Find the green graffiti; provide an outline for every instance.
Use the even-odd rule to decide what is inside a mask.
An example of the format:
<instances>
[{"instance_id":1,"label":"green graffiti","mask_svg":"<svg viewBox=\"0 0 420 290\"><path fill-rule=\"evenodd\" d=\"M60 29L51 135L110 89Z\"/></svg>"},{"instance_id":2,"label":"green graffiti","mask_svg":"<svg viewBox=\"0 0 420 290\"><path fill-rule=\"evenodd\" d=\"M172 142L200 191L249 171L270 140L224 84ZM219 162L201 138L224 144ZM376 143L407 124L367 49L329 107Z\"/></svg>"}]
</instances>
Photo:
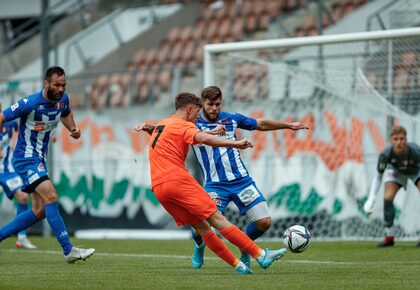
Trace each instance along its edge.
<instances>
[{"instance_id":1,"label":"green graffiti","mask_svg":"<svg viewBox=\"0 0 420 290\"><path fill-rule=\"evenodd\" d=\"M341 201L339 199L335 198L333 206L333 215L336 215L340 213L343 207L343 205Z\"/></svg>"},{"instance_id":2,"label":"green graffiti","mask_svg":"<svg viewBox=\"0 0 420 290\"><path fill-rule=\"evenodd\" d=\"M101 201L105 199L104 193L105 191L105 181L102 179L92 175L92 187L88 186L87 178L83 175L73 186L65 173L61 173L61 177L59 182L55 184L58 193L60 197L68 197L72 202L76 202L82 195L84 199L82 203L90 203L94 209L98 209ZM110 205L114 204L125 197L130 184L130 181L126 179L122 179L122 180L113 184L109 196L106 200L106 203ZM159 203L154 194L149 187L144 188L136 185L133 189L133 202L139 202L141 193L144 193L147 200L148 200L154 205L158 207Z\"/></svg>"},{"instance_id":3,"label":"green graffiti","mask_svg":"<svg viewBox=\"0 0 420 290\"><path fill-rule=\"evenodd\" d=\"M125 179L121 181L114 183L113 187L108 200L107 202L108 204L112 204L119 200L123 199L128 187L129 183L129 181Z\"/></svg>"},{"instance_id":4,"label":"green graffiti","mask_svg":"<svg viewBox=\"0 0 420 290\"><path fill-rule=\"evenodd\" d=\"M153 205L157 206L159 203L159 202L156 197L154 193L152 192L150 188L146 188L146 197Z\"/></svg>"},{"instance_id":5,"label":"green graffiti","mask_svg":"<svg viewBox=\"0 0 420 290\"><path fill-rule=\"evenodd\" d=\"M293 184L286 186L282 187L268 199L268 203L273 206L279 207L285 202L287 208L290 212L297 213L301 215L313 215L316 211L318 206L322 200L322 196L318 194L314 188L312 188L310 193L305 200L301 200L301 190L299 184Z\"/></svg>"},{"instance_id":6,"label":"green graffiti","mask_svg":"<svg viewBox=\"0 0 420 290\"><path fill-rule=\"evenodd\" d=\"M140 197L140 195L142 188L140 187L134 187L133 190L133 200L134 202L138 202Z\"/></svg>"}]
</instances>

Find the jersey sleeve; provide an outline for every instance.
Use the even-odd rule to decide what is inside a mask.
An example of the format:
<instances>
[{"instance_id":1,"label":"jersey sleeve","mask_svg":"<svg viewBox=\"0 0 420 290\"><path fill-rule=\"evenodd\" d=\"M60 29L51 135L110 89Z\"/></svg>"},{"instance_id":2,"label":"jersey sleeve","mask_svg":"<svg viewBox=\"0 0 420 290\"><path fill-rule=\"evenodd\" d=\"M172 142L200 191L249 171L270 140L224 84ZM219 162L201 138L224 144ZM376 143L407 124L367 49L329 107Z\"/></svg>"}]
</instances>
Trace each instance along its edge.
<instances>
[{"instance_id":1,"label":"jersey sleeve","mask_svg":"<svg viewBox=\"0 0 420 290\"><path fill-rule=\"evenodd\" d=\"M386 151L383 151L380 155L378 160L377 169L377 170L379 174L383 174L389 161L389 156L387 156Z\"/></svg>"},{"instance_id":2,"label":"jersey sleeve","mask_svg":"<svg viewBox=\"0 0 420 290\"><path fill-rule=\"evenodd\" d=\"M18 132L18 122L17 121L13 121L13 131Z\"/></svg>"},{"instance_id":3,"label":"jersey sleeve","mask_svg":"<svg viewBox=\"0 0 420 290\"><path fill-rule=\"evenodd\" d=\"M253 118L245 116L241 114L237 113L236 113L232 115L232 117L237 123L239 128L247 130L255 130L257 126L257 120Z\"/></svg>"},{"instance_id":4,"label":"jersey sleeve","mask_svg":"<svg viewBox=\"0 0 420 290\"><path fill-rule=\"evenodd\" d=\"M69 101L68 95L66 94L65 93L64 106L65 106L61 116L64 117L68 116L71 112Z\"/></svg>"},{"instance_id":5,"label":"jersey sleeve","mask_svg":"<svg viewBox=\"0 0 420 290\"><path fill-rule=\"evenodd\" d=\"M195 140L194 136L201 131L194 125L191 126L187 128L186 129L184 133L184 141L188 144L189 144L193 145L198 144Z\"/></svg>"},{"instance_id":6,"label":"jersey sleeve","mask_svg":"<svg viewBox=\"0 0 420 290\"><path fill-rule=\"evenodd\" d=\"M30 101L28 98L23 98L13 105L7 108L3 111L3 116L5 117L6 121L10 121L20 117L28 115L31 112L32 108Z\"/></svg>"}]
</instances>

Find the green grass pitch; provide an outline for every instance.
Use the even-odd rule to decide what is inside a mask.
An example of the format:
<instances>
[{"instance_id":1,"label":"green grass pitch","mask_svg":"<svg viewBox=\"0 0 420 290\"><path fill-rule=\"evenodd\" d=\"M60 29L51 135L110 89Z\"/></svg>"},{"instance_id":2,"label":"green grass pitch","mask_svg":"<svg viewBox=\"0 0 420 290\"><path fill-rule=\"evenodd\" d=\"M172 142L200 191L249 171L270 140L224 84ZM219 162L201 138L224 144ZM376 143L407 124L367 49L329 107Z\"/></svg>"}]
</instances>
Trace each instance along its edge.
<instances>
[{"instance_id":1,"label":"green grass pitch","mask_svg":"<svg viewBox=\"0 0 420 290\"><path fill-rule=\"evenodd\" d=\"M96 254L87 260L66 265L57 242L53 239L32 238L34 244L38 246L37 250L16 250L14 246L15 238L10 238L0 244L0 289L102 289L225 289L311 289L420 289L420 248L416 247L414 242L398 242L394 248L377 249L374 242L313 242L306 252L299 254L287 253L284 258L276 262L267 270L260 269L254 260L252 265L253 275L240 276L235 274L232 268L217 258L207 248L205 263L201 269L195 270L191 268L190 256L192 252L192 241L82 240L72 239L73 245L96 248ZM261 247L279 248L283 245L279 242L258 242ZM234 254L239 255L239 251L233 247Z\"/></svg>"}]
</instances>

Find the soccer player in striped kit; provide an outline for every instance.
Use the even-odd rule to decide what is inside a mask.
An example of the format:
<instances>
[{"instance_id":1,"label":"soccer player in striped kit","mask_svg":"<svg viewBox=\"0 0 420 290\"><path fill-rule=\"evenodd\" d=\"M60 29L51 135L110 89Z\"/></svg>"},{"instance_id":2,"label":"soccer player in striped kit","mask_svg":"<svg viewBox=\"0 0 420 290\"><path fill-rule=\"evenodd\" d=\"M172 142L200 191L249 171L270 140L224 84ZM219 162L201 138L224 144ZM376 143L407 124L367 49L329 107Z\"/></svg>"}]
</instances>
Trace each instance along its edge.
<instances>
[{"instance_id":1,"label":"soccer player in striped kit","mask_svg":"<svg viewBox=\"0 0 420 290\"><path fill-rule=\"evenodd\" d=\"M53 131L61 121L74 139L80 139L81 131L76 125L69 104L69 98L65 91L66 85L66 78L64 70L60 67L53 66L46 71L43 90L20 100L15 104L0 113L0 133L4 123L15 119L20 118L19 133L12 161L15 170L20 176L23 182L23 191L29 193L32 201L32 208L16 216L12 221L0 228L0 242L12 235L31 226L46 217L46 218L63 250L64 254L64 260L68 263L72 263L78 260L84 260L95 253L95 249L85 249L74 247L71 243L67 229L59 211L57 192L48 175L46 164L48 145ZM4 153L0 151L0 158Z\"/></svg>"},{"instance_id":2,"label":"soccer player in striped kit","mask_svg":"<svg viewBox=\"0 0 420 290\"><path fill-rule=\"evenodd\" d=\"M151 136L149 143L149 155L152 191L161 204L174 219L178 226L189 224L201 235L204 243L225 262L232 266L237 274L251 274L252 272L244 263L237 259L216 234L212 231L212 227L216 228L222 236L256 259L261 268L267 269L274 261L280 259L288 250L284 248L278 250L262 249L239 229L225 218L217 208L214 202L208 194L190 174L184 164L190 145L197 144L205 144L217 147L226 146L242 149L253 147L252 142L246 139L238 140L231 140L204 133L195 126L198 115L202 106L200 98L190 93L181 93L176 96L175 103L176 112L172 117L162 120L155 126L143 123L136 126L135 131L147 131Z\"/></svg>"},{"instance_id":3,"label":"soccer player in striped kit","mask_svg":"<svg viewBox=\"0 0 420 290\"><path fill-rule=\"evenodd\" d=\"M18 125L16 121L3 123L3 130L1 138L1 149L5 155L3 159L0 160L0 184L7 197L11 200L15 198L17 202L17 215L24 212L28 209L28 194L21 191L21 188L23 184L21 178L15 171L12 165L12 154L13 156L12 139L13 133L18 131ZM18 238L16 242L16 247L19 248L34 249L36 248L27 237L27 230L25 229L18 233ZM0 105L0 112L1 110L1 103Z\"/></svg>"},{"instance_id":4,"label":"soccer player in striped kit","mask_svg":"<svg viewBox=\"0 0 420 290\"><path fill-rule=\"evenodd\" d=\"M237 149L226 147L219 148L198 144L192 147L204 174L205 182L204 189L209 193L215 202L219 211L224 212L230 201L234 202L239 209L241 215L245 214L250 221L247 225L245 233L254 241L270 228L272 221L270 212L265 199L253 180L249 175ZM236 129L254 130L265 131L284 129L298 130L303 129L308 129L308 127L298 122L288 123L264 118L258 119L247 117L238 113L230 113L221 111L222 99L222 92L217 86L209 86L202 91L201 96L203 103L203 108L196 125L202 132L210 132L220 125L225 127L224 138L236 140ZM204 258L204 244L201 237L193 230L193 237L195 241L192 263L193 268L201 268ZM243 251L240 260L250 267L250 256Z\"/></svg>"}]
</instances>

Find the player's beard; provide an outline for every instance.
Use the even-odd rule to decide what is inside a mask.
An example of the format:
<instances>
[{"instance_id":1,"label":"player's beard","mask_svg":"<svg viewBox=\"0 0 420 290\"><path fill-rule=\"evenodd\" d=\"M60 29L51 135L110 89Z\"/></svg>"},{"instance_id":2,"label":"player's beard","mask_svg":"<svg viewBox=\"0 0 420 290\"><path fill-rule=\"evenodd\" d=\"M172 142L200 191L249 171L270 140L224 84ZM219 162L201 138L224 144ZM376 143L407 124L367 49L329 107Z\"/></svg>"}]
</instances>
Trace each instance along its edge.
<instances>
[{"instance_id":1,"label":"player's beard","mask_svg":"<svg viewBox=\"0 0 420 290\"><path fill-rule=\"evenodd\" d=\"M205 116L207 120L213 122L217 120L218 114L215 114L215 117L212 117L212 116L208 114L208 112L203 109L203 111L202 111Z\"/></svg>"},{"instance_id":2,"label":"player's beard","mask_svg":"<svg viewBox=\"0 0 420 290\"><path fill-rule=\"evenodd\" d=\"M59 93L61 92L54 93L54 91L49 88L48 87L47 93L46 95L49 100L52 101L57 101L61 100L62 97L64 93Z\"/></svg>"}]
</instances>

